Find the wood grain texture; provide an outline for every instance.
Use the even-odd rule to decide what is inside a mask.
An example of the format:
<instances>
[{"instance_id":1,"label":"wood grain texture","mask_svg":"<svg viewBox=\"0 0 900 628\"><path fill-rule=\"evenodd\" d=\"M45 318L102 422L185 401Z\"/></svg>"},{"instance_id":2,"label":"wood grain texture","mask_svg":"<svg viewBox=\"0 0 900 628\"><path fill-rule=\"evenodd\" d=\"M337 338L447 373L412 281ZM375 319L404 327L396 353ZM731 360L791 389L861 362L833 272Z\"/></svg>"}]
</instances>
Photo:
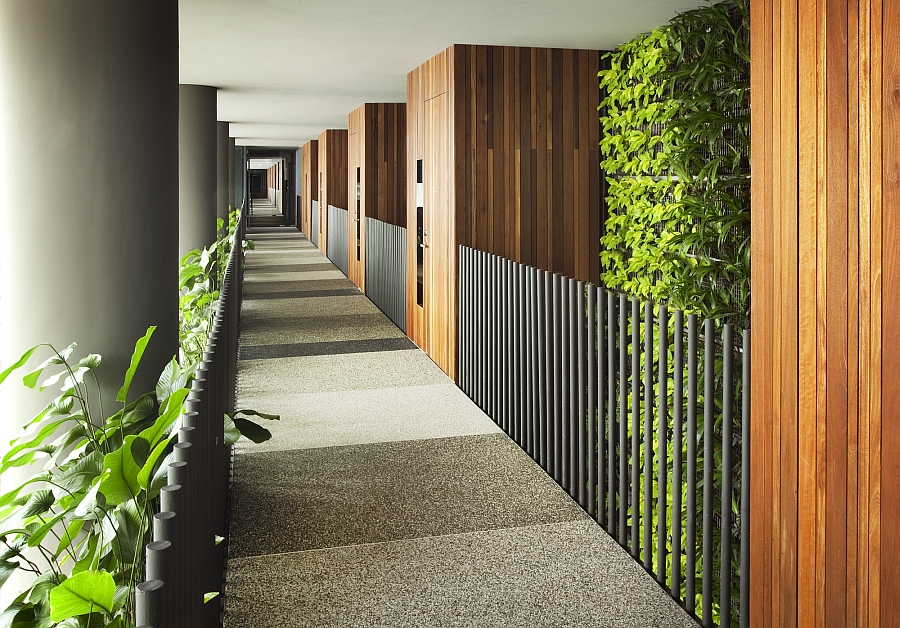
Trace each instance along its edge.
<instances>
[{"instance_id":1,"label":"wood grain texture","mask_svg":"<svg viewBox=\"0 0 900 628\"><path fill-rule=\"evenodd\" d=\"M301 148L302 163L301 168L302 185L301 210L301 232L308 237L311 223L311 201L318 200L318 160L319 152L317 139L305 143Z\"/></svg>"},{"instance_id":2,"label":"wood grain texture","mask_svg":"<svg viewBox=\"0 0 900 628\"><path fill-rule=\"evenodd\" d=\"M318 152L319 180L318 195L320 216L319 217L319 248L327 255L327 234L328 230L327 211L327 206L331 205L343 209L347 209L348 193L347 185L348 177L348 157L349 139L347 130L331 129L321 132L318 141Z\"/></svg>"},{"instance_id":3,"label":"wood grain texture","mask_svg":"<svg viewBox=\"0 0 900 628\"><path fill-rule=\"evenodd\" d=\"M406 103L366 103L350 113L348 119L349 147L348 182L349 218L348 222L349 264L350 277L361 289L365 290L365 218L370 217L399 226L406 227L406 175ZM360 180L359 221L356 216L357 168ZM356 249L357 235L359 235L360 254L357 261Z\"/></svg>"},{"instance_id":4,"label":"wood grain texture","mask_svg":"<svg viewBox=\"0 0 900 628\"><path fill-rule=\"evenodd\" d=\"M751 51L753 171L752 232L754 256L752 275L753 310L751 530L751 624L764 627L813 626L893 626L900 616L900 541L900 464L881 456L882 449L900 447L900 330L888 301L900 292L900 218L881 209L900 202L900 159L896 151L900 130L900 7L877 0L779 0L751 4Z\"/></svg>"},{"instance_id":5,"label":"wood grain texture","mask_svg":"<svg viewBox=\"0 0 900 628\"><path fill-rule=\"evenodd\" d=\"M585 281L599 282L599 248L603 195L600 161L599 87L600 51L460 45L453 45L408 75L408 221L415 221L414 192L415 159L425 159L427 172L435 172L427 162L447 158L438 168L446 178L447 209L448 240L440 230L441 251L432 237L425 257L432 268L447 268L447 282L427 287L429 295L437 288L447 296L432 294L431 301L439 309L429 311L432 325L448 326L426 343L413 324L411 337L447 372L455 378L456 344L456 274L458 245L464 245ZM410 229L408 321L414 320L414 232ZM427 113L424 104L446 92L446 111L432 103ZM428 116L440 116L444 126L440 135ZM433 222L443 209L427 214Z\"/></svg>"}]
</instances>

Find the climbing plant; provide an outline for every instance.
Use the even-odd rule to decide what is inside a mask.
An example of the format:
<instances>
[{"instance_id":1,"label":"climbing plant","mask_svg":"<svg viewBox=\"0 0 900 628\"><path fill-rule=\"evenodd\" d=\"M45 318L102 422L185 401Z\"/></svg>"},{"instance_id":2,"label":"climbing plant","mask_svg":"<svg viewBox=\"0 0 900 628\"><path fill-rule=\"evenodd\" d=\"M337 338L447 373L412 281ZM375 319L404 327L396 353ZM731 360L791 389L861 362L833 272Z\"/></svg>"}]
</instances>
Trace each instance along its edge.
<instances>
[{"instance_id":1,"label":"climbing plant","mask_svg":"<svg viewBox=\"0 0 900 628\"><path fill-rule=\"evenodd\" d=\"M606 95L601 104L603 170L608 174L608 211L601 258L604 284L639 297L668 302L675 307L746 325L749 315L750 244L749 239L749 0L732 0L679 15L668 24L626 43L609 55L609 69L600 71L600 84Z\"/></svg>"}]
</instances>

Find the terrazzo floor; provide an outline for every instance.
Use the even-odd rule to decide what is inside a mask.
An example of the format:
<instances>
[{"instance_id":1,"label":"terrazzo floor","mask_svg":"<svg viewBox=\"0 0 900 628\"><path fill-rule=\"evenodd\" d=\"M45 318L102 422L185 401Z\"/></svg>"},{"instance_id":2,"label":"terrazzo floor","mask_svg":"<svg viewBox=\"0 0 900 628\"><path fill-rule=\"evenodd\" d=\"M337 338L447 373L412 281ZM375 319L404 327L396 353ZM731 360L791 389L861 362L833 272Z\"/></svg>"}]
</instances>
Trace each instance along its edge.
<instances>
[{"instance_id":1,"label":"terrazzo floor","mask_svg":"<svg viewBox=\"0 0 900 628\"><path fill-rule=\"evenodd\" d=\"M274 436L263 444L241 442L236 448L225 613L226 628L351 627L696 627L692 619L597 525L295 228L261 228L250 231L257 249L247 253L237 394L239 406L281 414L281 421L266 424Z\"/></svg>"}]
</instances>

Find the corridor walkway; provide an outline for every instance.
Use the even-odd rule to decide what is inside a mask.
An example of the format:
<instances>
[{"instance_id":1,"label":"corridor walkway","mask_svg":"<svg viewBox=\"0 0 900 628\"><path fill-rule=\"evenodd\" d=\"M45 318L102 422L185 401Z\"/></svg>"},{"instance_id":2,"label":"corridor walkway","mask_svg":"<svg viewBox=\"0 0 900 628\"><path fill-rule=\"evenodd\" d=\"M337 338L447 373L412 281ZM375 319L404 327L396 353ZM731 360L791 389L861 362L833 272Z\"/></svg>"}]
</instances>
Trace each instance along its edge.
<instances>
[{"instance_id":1,"label":"corridor walkway","mask_svg":"<svg viewBox=\"0 0 900 628\"><path fill-rule=\"evenodd\" d=\"M339 271L296 230L272 228L250 233L257 249L247 254L238 385L238 407L282 414L281 422L267 423L274 437L264 444L241 443L236 451L225 617L227 628L462 626L466 627L692 627L696 624L561 489L515 445Z\"/></svg>"}]
</instances>

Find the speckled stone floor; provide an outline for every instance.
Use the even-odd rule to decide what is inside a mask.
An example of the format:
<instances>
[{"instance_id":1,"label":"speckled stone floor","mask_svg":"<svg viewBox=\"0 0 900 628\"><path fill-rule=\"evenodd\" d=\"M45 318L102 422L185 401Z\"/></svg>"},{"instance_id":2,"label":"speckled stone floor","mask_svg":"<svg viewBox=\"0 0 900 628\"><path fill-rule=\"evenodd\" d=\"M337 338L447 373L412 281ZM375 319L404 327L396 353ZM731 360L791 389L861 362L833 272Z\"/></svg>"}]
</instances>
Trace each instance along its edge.
<instances>
[{"instance_id":1,"label":"speckled stone floor","mask_svg":"<svg viewBox=\"0 0 900 628\"><path fill-rule=\"evenodd\" d=\"M250 233L257 250L248 252L242 318L238 390L238 405L281 414L281 420L267 425L274 437L263 444L239 443L236 452L225 610L226 628L351 627L685 627L697 626L654 581L362 294L300 233L290 228L259 228Z\"/></svg>"}]
</instances>

